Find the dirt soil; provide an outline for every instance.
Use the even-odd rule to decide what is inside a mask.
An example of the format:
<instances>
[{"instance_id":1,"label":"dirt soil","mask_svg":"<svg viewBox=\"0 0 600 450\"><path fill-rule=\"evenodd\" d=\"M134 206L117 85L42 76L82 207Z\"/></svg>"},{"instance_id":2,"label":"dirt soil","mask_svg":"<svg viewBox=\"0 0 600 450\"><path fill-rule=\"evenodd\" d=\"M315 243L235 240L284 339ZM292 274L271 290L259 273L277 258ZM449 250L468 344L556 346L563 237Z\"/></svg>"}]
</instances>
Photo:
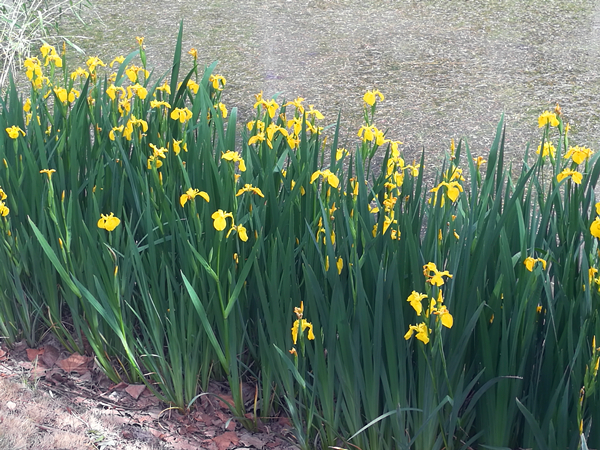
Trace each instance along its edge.
<instances>
[{"instance_id":1,"label":"dirt soil","mask_svg":"<svg viewBox=\"0 0 600 450\"><path fill-rule=\"evenodd\" d=\"M214 396L202 396L191 412L184 415L162 403L142 385L114 384L95 366L93 357L72 354L59 350L57 343L46 343L35 350L22 343L10 350L0 345L0 450L73 450L77 449L122 450L202 449L217 450L240 449L277 450L296 450L289 420L283 417L258 422L258 433L252 433L243 428L231 415L226 405ZM226 400L232 399L225 387L218 383L211 383L208 390Z\"/></svg>"},{"instance_id":2,"label":"dirt soil","mask_svg":"<svg viewBox=\"0 0 600 450\"><path fill-rule=\"evenodd\" d=\"M302 97L325 115L321 125L334 125L341 110L341 145L353 150L358 141L357 132L363 122L363 93L376 88L386 96L377 108L376 125L387 132L387 138L404 142L403 153L408 162L425 152L425 162L433 169L440 168L440 158L449 147L451 138L468 137L473 156L487 156L499 119L504 112L507 129L507 159L520 164L528 141L535 150L541 138L536 122L539 114L560 104L571 127L571 145L583 145L597 150L600 145L600 70L600 0L564 0L559 2L503 0L204 0L178 0L165 8L162 0L124 2L117 0L95 0L92 7L81 11L85 25L76 18L62 20L59 30L91 56L98 56L106 62L137 49L136 36L144 36L149 65L156 78L170 71L179 22L184 21L182 72L191 66L192 57L185 52L195 46L201 66L220 60L216 72L228 79L222 101L229 107L238 106L239 127L254 117L254 94L263 91L266 98L279 94L278 100ZM69 48L73 66L83 65L84 57Z\"/></svg>"}]
</instances>

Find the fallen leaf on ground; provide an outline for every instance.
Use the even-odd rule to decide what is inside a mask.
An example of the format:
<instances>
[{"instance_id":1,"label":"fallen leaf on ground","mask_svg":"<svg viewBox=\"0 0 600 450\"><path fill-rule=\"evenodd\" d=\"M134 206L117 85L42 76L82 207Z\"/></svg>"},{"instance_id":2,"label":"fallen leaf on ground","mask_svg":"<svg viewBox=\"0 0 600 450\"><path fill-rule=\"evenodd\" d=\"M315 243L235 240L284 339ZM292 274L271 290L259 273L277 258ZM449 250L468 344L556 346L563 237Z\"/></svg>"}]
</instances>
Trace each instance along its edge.
<instances>
[{"instance_id":1,"label":"fallen leaf on ground","mask_svg":"<svg viewBox=\"0 0 600 450\"><path fill-rule=\"evenodd\" d=\"M80 355L76 353L65 359L56 362L56 365L67 373L69 373L73 371L82 374L88 371L87 366L91 358L84 356Z\"/></svg>"},{"instance_id":2,"label":"fallen leaf on ground","mask_svg":"<svg viewBox=\"0 0 600 450\"><path fill-rule=\"evenodd\" d=\"M247 434L242 434L244 435L239 436L239 439L242 444L247 447L254 447L260 450L264 447L265 443L264 440L259 438L259 437Z\"/></svg>"},{"instance_id":3,"label":"fallen leaf on ground","mask_svg":"<svg viewBox=\"0 0 600 450\"><path fill-rule=\"evenodd\" d=\"M84 382L91 381L92 379L92 375L90 371L87 371L80 376L77 381L80 382Z\"/></svg>"},{"instance_id":4,"label":"fallen leaf on ground","mask_svg":"<svg viewBox=\"0 0 600 450\"><path fill-rule=\"evenodd\" d=\"M182 441L178 441L172 444L174 450L198 450L199 448L197 444L192 444L188 442Z\"/></svg>"},{"instance_id":5,"label":"fallen leaf on ground","mask_svg":"<svg viewBox=\"0 0 600 450\"><path fill-rule=\"evenodd\" d=\"M41 359L48 368L52 368L52 367L58 359L59 355L59 351L54 346L50 345L46 345L43 349L43 353L41 353Z\"/></svg>"},{"instance_id":6,"label":"fallen leaf on ground","mask_svg":"<svg viewBox=\"0 0 600 450\"><path fill-rule=\"evenodd\" d=\"M31 377L35 380L42 377L46 376L47 369L44 367L39 366L33 368L30 373L30 377Z\"/></svg>"},{"instance_id":7,"label":"fallen leaf on ground","mask_svg":"<svg viewBox=\"0 0 600 450\"><path fill-rule=\"evenodd\" d=\"M291 427L292 426L290 420L286 417L279 417L278 422L281 426L287 427Z\"/></svg>"},{"instance_id":8,"label":"fallen leaf on ground","mask_svg":"<svg viewBox=\"0 0 600 450\"><path fill-rule=\"evenodd\" d=\"M231 445L237 445L239 442L239 440L236 432L228 431L221 435L217 436L212 439L215 443L219 450L225 450Z\"/></svg>"},{"instance_id":9,"label":"fallen leaf on ground","mask_svg":"<svg viewBox=\"0 0 600 450\"><path fill-rule=\"evenodd\" d=\"M128 385L128 384L122 381L117 384L113 386L109 389L109 392L117 390L121 390L125 389Z\"/></svg>"},{"instance_id":10,"label":"fallen leaf on ground","mask_svg":"<svg viewBox=\"0 0 600 450\"><path fill-rule=\"evenodd\" d=\"M28 359L32 362L37 358L44 354L44 350L43 348L39 349L27 348L26 351Z\"/></svg>"},{"instance_id":11,"label":"fallen leaf on ground","mask_svg":"<svg viewBox=\"0 0 600 450\"><path fill-rule=\"evenodd\" d=\"M142 384L143 385L130 385L125 388L125 390L133 399L137 400L145 389L147 387L146 386Z\"/></svg>"},{"instance_id":12,"label":"fallen leaf on ground","mask_svg":"<svg viewBox=\"0 0 600 450\"><path fill-rule=\"evenodd\" d=\"M233 407L234 405L234 401L232 396L227 394L219 394L218 398L220 407L225 409L229 409L229 407Z\"/></svg>"},{"instance_id":13,"label":"fallen leaf on ground","mask_svg":"<svg viewBox=\"0 0 600 450\"><path fill-rule=\"evenodd\" d=\"M222 422L226 422L229 420L230 416L222 411L218 410L215 410L214 415L218 417ZM214 422L214 417L213 420Z\"/></svg>"}]
</instances>

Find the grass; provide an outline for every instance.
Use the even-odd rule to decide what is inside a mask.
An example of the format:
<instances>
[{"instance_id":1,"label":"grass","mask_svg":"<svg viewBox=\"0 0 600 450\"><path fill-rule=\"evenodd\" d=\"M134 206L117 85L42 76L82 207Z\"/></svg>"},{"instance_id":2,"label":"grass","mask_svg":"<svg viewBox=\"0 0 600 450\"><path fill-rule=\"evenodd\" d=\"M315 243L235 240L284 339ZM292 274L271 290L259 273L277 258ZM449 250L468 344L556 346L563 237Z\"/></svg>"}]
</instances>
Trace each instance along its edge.
<instances>
[{"instance_id":1,"label":"grass","mask_svg":"<svg viewBox=\"0 0 600 450\"><path fill-rule=\"evenodd\" d=\"M364 449L577 448L585 443L598 447L600 436L591 424L598 419L598 285L600 219L594 191L600 172L597 153L570 144L565 117L559 109L540 115L540 153L527 150L523 163L514 169L505 163L505 133L501 120L487 160L473 156L466 141L453 145L437 173L424 175L421 163L405 164L398 143L375 127L376 109L385 96L374 90L364 95L364 122L355 148L342 148L335 124L330 137L323 138L322 115L298 99L286 102L256 95L256 119L238 129L237 110L220 102L227 81L210 67L194 67L188 74L180 74L182 32L180 28L170 75L150 77L142 38L136 51L109 64L90 57L85 71L69 73L55 49L44 46L42 58L25 62L32 87L29 99L21 99L13 83L0 104L0 186L3 190L1 263L0 326L9 344L24 337L33 345L48 328L70 351L82 351L87 343L112 381L142 382L164 401L183 411L191 409L211 379L227 380L232 392L231 412L250 430L262 419L284 412L293 422L296 440L301 449L356 446ZM252 381L257 391L252 405L245 405L241 381Z\"/></svg>"},{"instance_id":2,"label":"grass","mask_svg":"<svg viewBox=\"0 0 600 450\"><path fill-rule=\"evenodd\" d=\"M32 47L49 40L64 39L71 47L78 49L67 38L56 36L56 25L62 16L72 14L79 18L78 12L83 7L92 6L88 0L38 0L30 1L15 0L0 2L0 87L4 88L7 84L10 76L14 76L18 67L21 67L24 59L30 56Z\"/></svg>"}]
</instances>

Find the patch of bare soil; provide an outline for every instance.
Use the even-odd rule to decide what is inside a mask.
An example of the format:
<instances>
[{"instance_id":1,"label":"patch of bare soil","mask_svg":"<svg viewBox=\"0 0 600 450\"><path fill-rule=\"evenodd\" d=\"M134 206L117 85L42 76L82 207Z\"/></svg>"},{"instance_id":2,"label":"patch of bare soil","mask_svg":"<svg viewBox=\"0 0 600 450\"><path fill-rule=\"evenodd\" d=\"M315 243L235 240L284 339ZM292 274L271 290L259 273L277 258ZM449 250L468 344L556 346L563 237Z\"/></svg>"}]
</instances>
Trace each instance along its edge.
<instances>
[{"instance_id":1,"label":"patch of bare soil","mask_svg":"<svg viewBox=\"0 0 600 450\"><path fill-rule=\"evenodd\" d=\"M58 350L57 345L48 344L36 349L27 348L26 343L9 350L4 346L0 346L0 450L78 450L87 449L110 450L139 450L194 449L223 450L234 449L289 450L295 449L289 421L285 418L275 418L266 423L258 420L258 433L252 433L243 428L231 415L225 404L212 396L201 396L191 413L184 415L162 403L142 385L113 384L95 366L93 358ZM226 400L232 397L219 383L212 383L208 390Z\"/></svg>"}]
</instances>

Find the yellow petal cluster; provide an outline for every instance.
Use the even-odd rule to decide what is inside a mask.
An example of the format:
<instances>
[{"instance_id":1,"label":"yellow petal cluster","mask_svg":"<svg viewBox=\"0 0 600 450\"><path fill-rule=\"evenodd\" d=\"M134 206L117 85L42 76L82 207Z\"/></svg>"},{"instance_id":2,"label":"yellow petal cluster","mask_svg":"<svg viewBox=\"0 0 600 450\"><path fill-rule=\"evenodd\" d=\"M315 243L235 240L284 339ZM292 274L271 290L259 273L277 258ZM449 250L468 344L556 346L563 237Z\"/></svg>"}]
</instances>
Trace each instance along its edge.
<instances>
[{"instance_id":1,"label":"yellow petal cluster","mask_svg":"<svg viewBox=\"0 0 600 450\"><path fill-rule=\"evenodd\" d=\"M457 200L460 193L463 192L463 188L461 184L457 181L453 181L447 182L444 181L429 191L435 193L434 199L434 203L437 202L438 192L441 188L445 187L446 194L449 199L453 202ZM440 207L444 207L444 197L441 197Z\"/></svg>"},{"instance_id":2,"label":"yellow petal cluster","mask_svg":"<svg viewBox=\"0 0 600 450\"><path fill-rule=\"evenodd\" d=\"M571 158L575 164L576 163L578 165L585 161L585 160L590 158L594 153L594 151L588 148L584 147L577 146L575 147L570 147L568 152L565 154L564 158L567 159Z\"/></svg>"},{"instance_id":3,"label":"yellow petal cluster","mask_svg":"<svg viewBox=\"0 0 600 450\"><path fill-rule=\"evenodd\" d=\"M426 282L438 287L443 285L444 281L443 277L452 278L452 275L447 271L439 271L437 268L435 263L429 262L423 266L424 274L426 278Z\"/></svg>"},{"instance_id":4,"label":"yellow petal cluster","mask_svg":"<svg viewBox=\"0 0 600 450\"><path fill-rule=\"evenodd\" d=\"M166 159L166 153L169 150L161 146L160 148L150 142L149 146L153 149L153 155L150 156L147 161L147 167L149 171L154 165L158 170L163 164L162 159Z\"/></svg>"},{"instance_id":5,"label":"yellow petal cluster","mask_svg":"<svg viewBox=\"0 0 600 450\"><path fill-rule=\"evenodd\" d=\"M10 211L8 207L6 206L4 202L7 198L7 196L3 189L0 186L0 216L4 217L8 215Z\"/></svg>"},{"instance_id":6,"label":"yellow petal cluster","mask_svg":"<svg viewBox=\"0 0 600 450\"><path fill-rule=\"evenodd\" d=\"M548 124L553 127L557 127L559 124L559 122L555 113L552 113L548 111L545 111L539 116L538 121L539 128L543 127Z\"/></svg>"},{"instance_id":7,"label":"yellow petal cluster","mask_svg":"<svg viewBox=\"0 0 600 450\"><path fill-rule=\"evenodd\" d=\"M541 145L539 145L537 149L536 154L540 154L541 151L542 153L542 157L545 157L549 155L553 158L555 155L556 150L554 146L551 143L545 142L543 148L543 150Z\"/></svg>"},{"instance_id":8,"label":"yellow petal cluster","mask_svg":"<svg viewBox=\"0 0 600 450\"><path fill-rule=\"evenodd\" d=\"M427 294L421 294L415 291L414 291L408 296L407 300L415 310L417 314L417 315L421 315L422 311L422 303L421 303L423 299L427 298Z\"/></svg>"},{"instance_id":9,"label":"yellow petal cluster","mask_svg":"<svg viewBox=\"0 0 600 450\"><path fill-rule=\"evenodd\" d=\"M174 108L171 113L170 117L174 120L178 120L182 123L184 123L191 119L193 115L191 111L187 108Z\"/></svg>"},{"instance_id":10,"label":"yellow petal cluster","mask_svg":"<svg viewBox=\"0 0 600 450\"><path fill-rule=\"evenodd\" d=\"M52 174L56 172L56 170L54 169L43 169L39 171L41 172L39 173L43 173L47 175L49 180L51 180Z\"/></svg>"},{"instance_id":11,"label":"yellow petal cluster","mask_svg":"<svg viewBox=\"0 0 600 450\"><path fill-rule=\"evenodd\" d=\"M239 189L237 193L236 192L236 196L240 196L241 195L245 192L249 192L254 193L254 194L264 198L264 195L260 189L251 185L252 184L245 184L243 188Z\"/></svg>"},{"instance_id":12,"label":"yellow petal cluster","mask_svg":"<svg viewBox=\"0 0 600 450\"><path fill-rule=\"evenodd\" d=\"M311 185L317 178L322 177L326 181L334 188L337 188L339 184L339 178L333 173L328 169L321 171L315 171L312 175L310 181Z\"/></svg>"},{"instance_id":13,"label":"yellow petal cluster","mask_svg":"<svg viewBox=\"0 0 600 450\"><path fill-rule=\"evenodd\" d=\"M14 126L9 127L5 129L7 133L11 139L16 139L19 137L19 133L21 133L23 137L24 135L25 137L25 133L20 127L12 125Z\"/></svg>"},{"instance_id":14,"label":"yellow petal cluster","mask_svg":"<svg viewBox=\"0 0 600 450\"><path fill-rule=\"evenodd\" d=\"M315 338L313 330L313 325L305 319L299 319L295 321L291 330L294 345L296 345L300 329L302 333L308 328L308 333L307 338L310 340L314 340Z\"/></svg>"},{"instance_id":15,"label":"yellow petal cluster","mask_svg":"<svg viewBox=\"0 0 600 450\"><path fill-rule=\"evenodd\" d=\"M180 205L183 207L186 203L188 200L192 200L197 196L199 196L203 198L206 202L210 202L210 198L208 194L206 192L198 190L198 189L189 188L184 194L180 196Z\"/></svg>"},{"instance_id":16,"label":"yellow petal cluster","mask_svg":"<svg viewBox=\"0 0 600 450\"><path fill-rule=\"evenodd\" d=\"M210 75L209 80L209 81L212 85L212 87L216 90L221 90L225 87L226 83L226 79L223 76L215 74L216 75Z\"/></svg>"},{"instance_id":17,"label":"yellow petal cluster","mask_svg":"<svg viewBox=\"0 0 600 450\"><path fill-rule=\"evenodd\" d=\"M536 258L528 257L524 260L524 264L529 271L532 272L537 262L541 262L543 270L545 270L547 265L547 261L541 258Z\"/></svg>"},{"instance_id":18,"label":"yellow petal cluster","mask_svg":"<svg viewBox=\"0 0 600 450\"><path fill-rule=\"evenodd\" d=\"M404 336L405 340L409 340L416 332L416 338L421 341L425 344L429 344L429 334L431 331L425 323L421 323L417 325L409 325L409 329Z\"/></svg>"},{"instance_id":19,"label":"yellow petal cluster","mask_svg":"<svg viewBox=\"0 0 600 450\"><path fill-rule=\"evenodd\" d=\"M263 99L263 95L262 91L255 96L257 101L254 105L255 110L260 106L264 107L268 113L270 118L273 119L275 116L276 111L279 106L274 99L268 100L268 101Z\"/></svg>"},{"instance_id":20,"label":"yellow petal cluster","mask_svg":"<svg viewBox=\"0 0 600 450\"><path fill-rule=\"evenodd\" d=\"M226 218L229 217L233 220L233 214L231 213L226 212L221 209L219 209L211 215L211 219L212 218L214 222L213 223L214 228L218 231L223 231L226 227Z\"/></svg>"},{"instance_id":21,"label":"yellow petal cluster","mask_svg":"<svg viewBox=\"0 0 600 450\"><path fill-rule=\"evenodd\" d=\"M371 90L373 91L368 91L365 93L363 98L364 102L370 106L373 106L375 103L378 96L380 101L384 101L384 95L378 90Z\"/></svg>"},{"instance_id":22,"label":"yellow petal cluster","mask_svg":"<svg viewBox=\"0 0 600 450\"><path fill-rule=\"evenodd\" d=\"M108 215L101 214L101 218L99 220L97 224L98 228L107 230L108 231L113 231L120 223L120 219L116 218L112 212Z\"/></svg>"},{"instance_id":23,"label":"yellow petal cluster","mask_svg":"<svg viewBox=\"0 0 600 450\"><path fill-rule=\"evenodd\" d=\"M221 159L235 163L237 162L238 163L238 167L241 172L245 172L246 171L246 167L244 159L240 156L239 152L236 152L229 150L224 153L222 153Z\"/></svg>"},{"instance_id":24,"label":"yellow petal cluster","mask_svg":"<svg viewBox=\"0 0 600 450\"><path fill-rule=\"evenodd\" d=\"M560 182L566 178L570 177L573 181L573 182L577 184L581 184L583 175L579 172L574 170L568 169L564 169L562 172L557 175L557 181Z\"/></svg>"},{"instance_id":25,"label":"yellow petal cluster","mask_svg":"<svg viewBox=\"0 0 600 450\"><path fill-rule=\"evenodd\" d=\"M390 140L385 138L384 132L380 130L374 125L365 125L360 128L357 134L364 142L372 142L374 141L376 145L380 146L386 143L390 142Z\"/></svg>"},{"instance_id":26,"label":"yellow petal cluster","mask_svg":"<svg viewBox=\"0 0 600 450\"><path fill-rule=\"evenodd\" d=\"M600 217L596 217L596 218L592 223L590 226L590 232L594 237L599 238L600 238Z\"/></svg>"},{"instance_id":27,"label":"yellow petal cluster","mask_svg":"<svg viewBox=\"0 0 600 450\"><path fill-rule=\"evenodd\" d=\"M236 231L236 235L237 234L241 241L246 242L248 241L248 237L246 228L242 225L238 225L232 224L232 226L226 236L227 239L233 231Z\"/></svg>"}]
</instances>

